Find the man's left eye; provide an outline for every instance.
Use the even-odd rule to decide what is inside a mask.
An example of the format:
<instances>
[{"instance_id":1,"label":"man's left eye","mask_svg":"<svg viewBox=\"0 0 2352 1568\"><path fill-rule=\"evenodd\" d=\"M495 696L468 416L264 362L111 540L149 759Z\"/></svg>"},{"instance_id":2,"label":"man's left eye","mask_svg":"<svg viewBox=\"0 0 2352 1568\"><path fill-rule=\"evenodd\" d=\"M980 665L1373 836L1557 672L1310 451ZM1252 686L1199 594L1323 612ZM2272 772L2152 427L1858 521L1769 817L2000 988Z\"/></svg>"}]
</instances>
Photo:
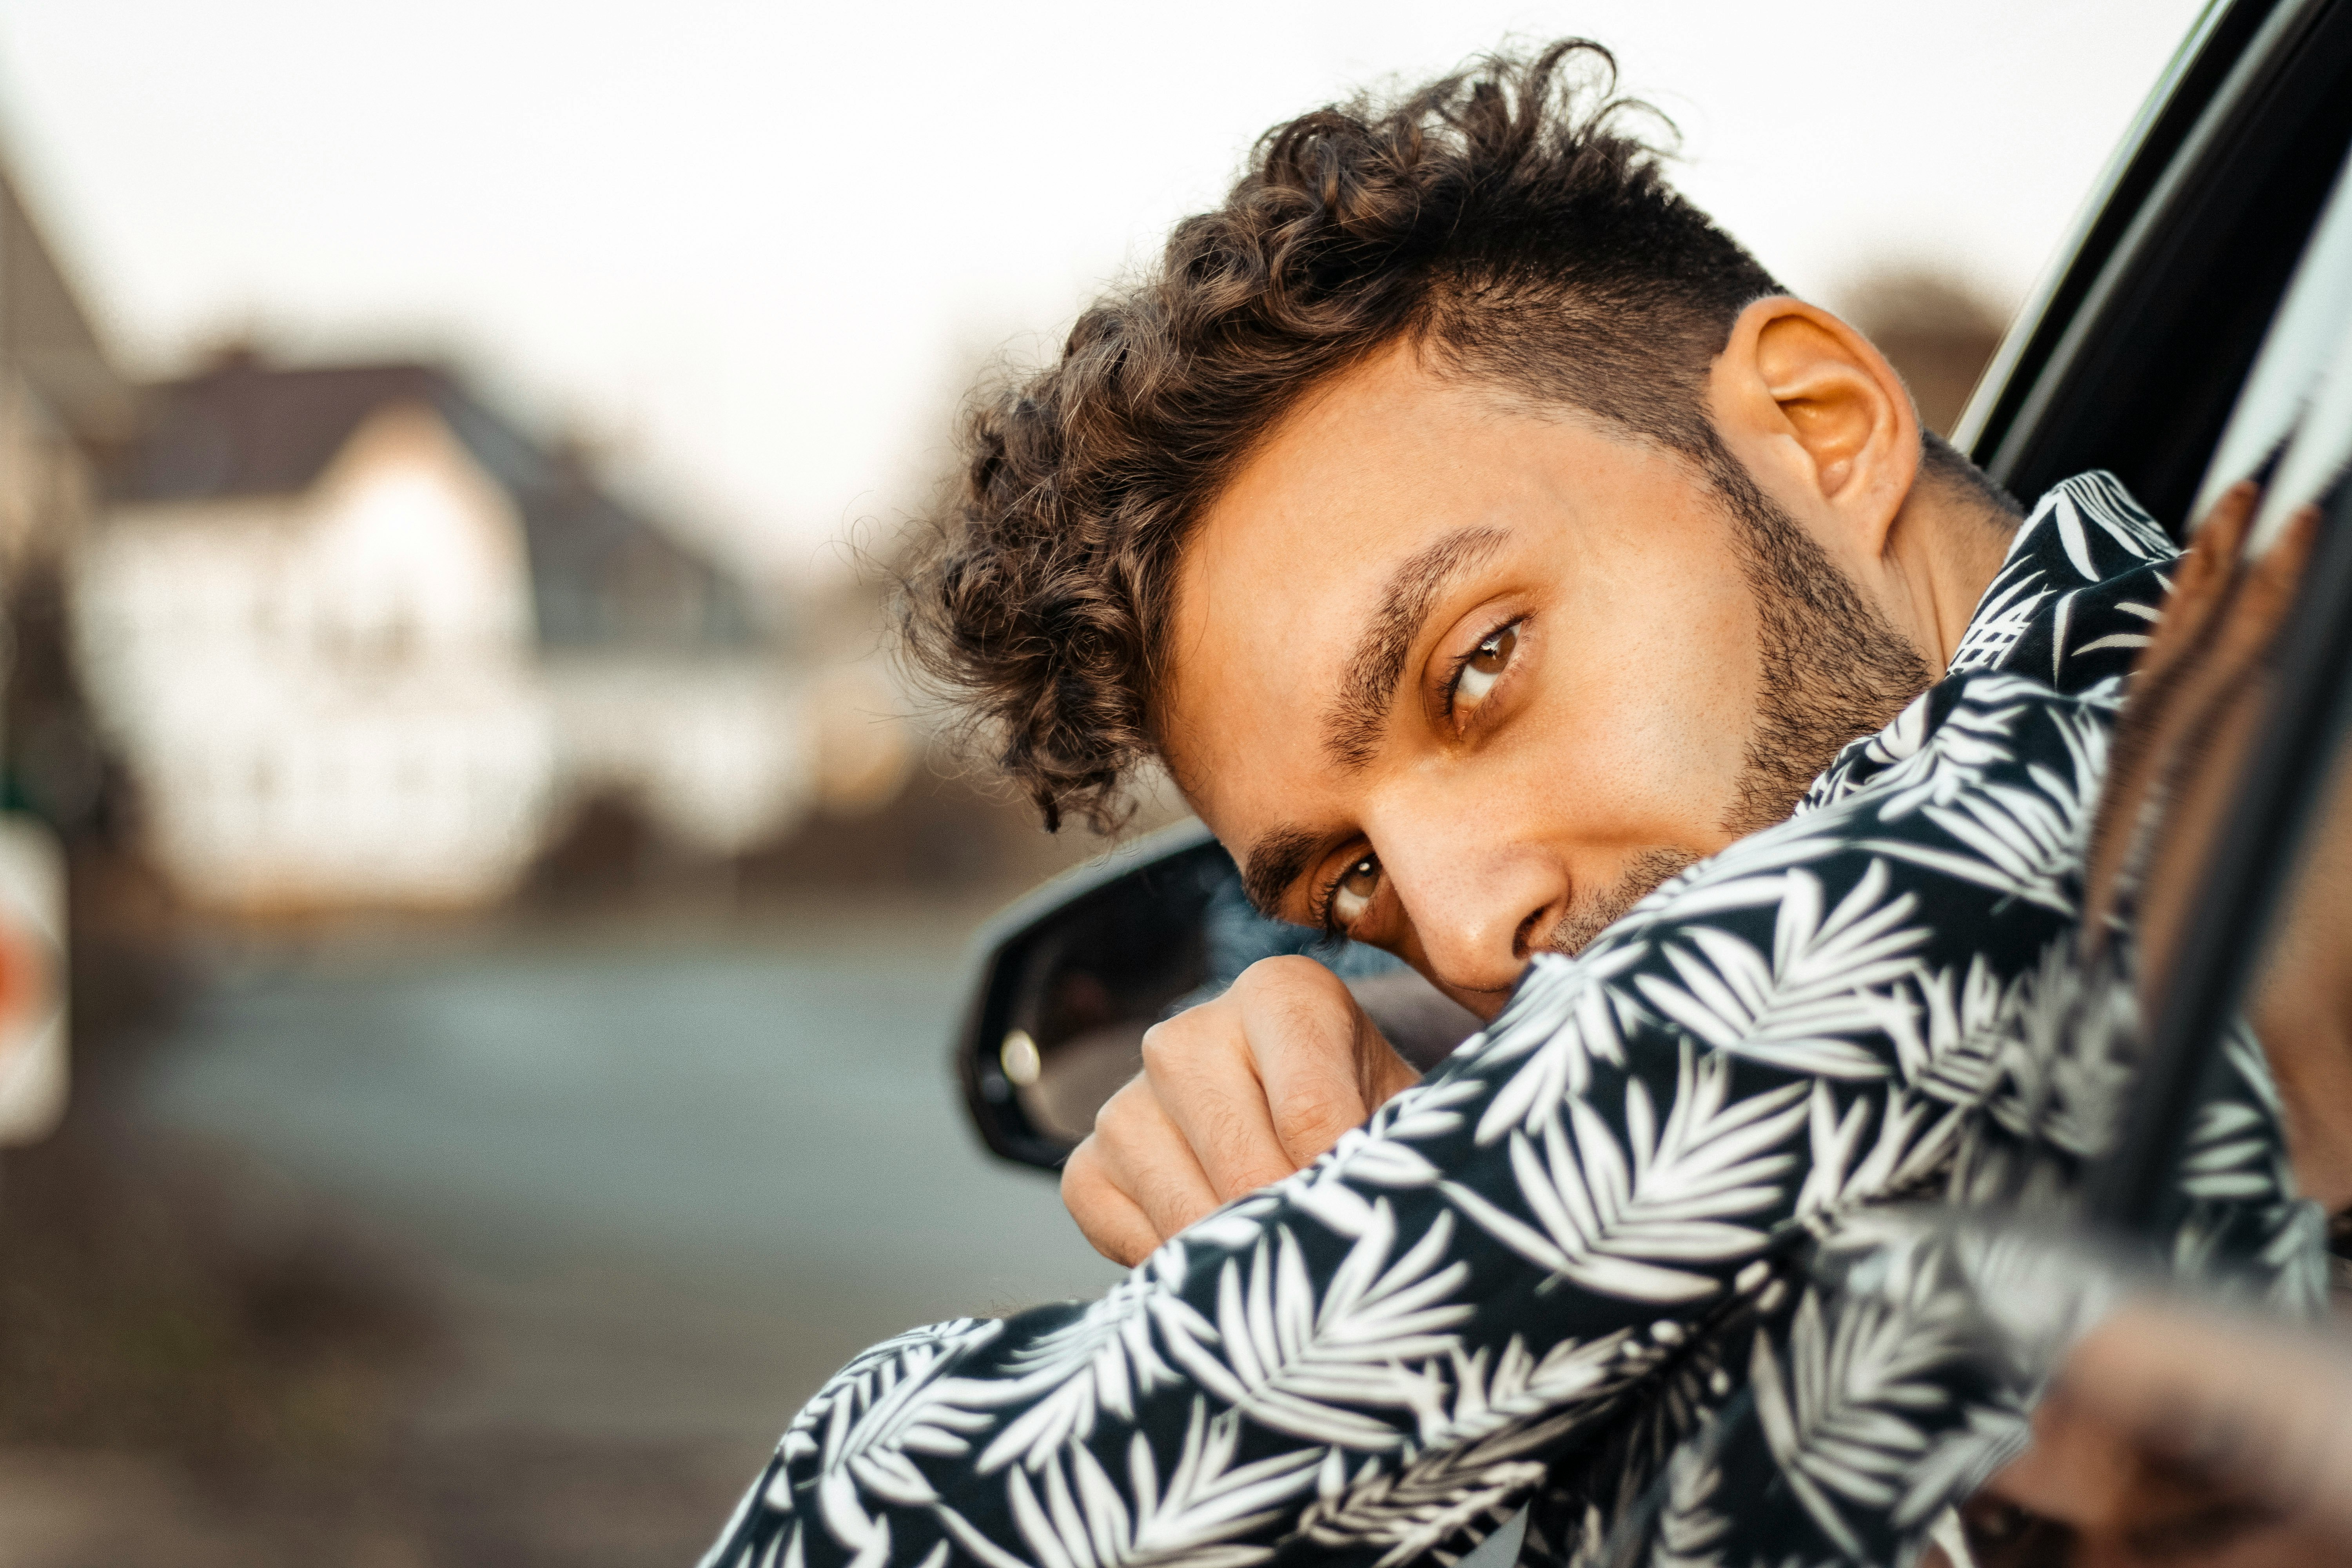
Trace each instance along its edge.
<instances>
[{"instance_id":1,"label":"man's left eye","mask_svg":"<svg viewBox=\"0 0 2352 1568\"><path fill-rule=\"evenodd\" d=\"M1334 887L1329 901L1329 921L1343 932L1367 911L1379 886L1380 866L1376 857L1368 854L1350 866Z\"/></svg>"},{"instance_id":2,"label":"man's left eye","mask_svg":"<svg viewBox=\"0 0 2352 1568\"><path fill-rule=\"evenodd\" d=\"M1516 648L1518 627L1515 625L1501 628L1484 640L1464 664L1456 679L1454 696L1457 704L1475 705L1490 692L1505 670Z\"/></svg>"}]
</instances>

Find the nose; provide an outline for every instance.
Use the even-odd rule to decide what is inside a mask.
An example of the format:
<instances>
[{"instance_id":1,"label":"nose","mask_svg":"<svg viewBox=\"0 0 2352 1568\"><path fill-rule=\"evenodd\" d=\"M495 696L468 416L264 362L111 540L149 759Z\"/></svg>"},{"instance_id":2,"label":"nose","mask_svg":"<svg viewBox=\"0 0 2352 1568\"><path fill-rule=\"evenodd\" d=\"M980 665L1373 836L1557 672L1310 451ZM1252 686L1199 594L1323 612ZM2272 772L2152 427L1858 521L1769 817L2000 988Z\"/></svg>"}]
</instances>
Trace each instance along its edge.
<instances>
[{"instance_id":1,"label":"nose","mask_svg":"<svg viewBox=\"0 0 2352 1568\"><path fill-rule=\"evenodd\" d=\"M1491 1018L1507 999L1534 949L1565 915L1572 886L1565 865L1553 848L1458 811L1416 811L1384 833L1376 826L1372 839L1409 919L1425 973L1483 1018Z\"/></svg>"}]
</instances>

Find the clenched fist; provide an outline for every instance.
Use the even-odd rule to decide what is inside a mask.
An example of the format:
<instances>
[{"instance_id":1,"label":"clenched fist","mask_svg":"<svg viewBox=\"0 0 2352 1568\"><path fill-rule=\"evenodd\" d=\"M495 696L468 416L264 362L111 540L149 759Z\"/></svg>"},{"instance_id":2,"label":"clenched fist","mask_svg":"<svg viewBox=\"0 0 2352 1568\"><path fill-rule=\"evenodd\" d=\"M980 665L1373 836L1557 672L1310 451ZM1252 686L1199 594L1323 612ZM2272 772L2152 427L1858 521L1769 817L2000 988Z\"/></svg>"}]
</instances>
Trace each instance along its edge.
<instances>
[{"instance_id":1,"label":"clenched fist","mask_svg":"<svg viewBox=\"0 0 2352 1568\"><path fill-rule=\"evenodd\" d=\"M1419 1079L1339 978L1309 958L1288 956L1264 960L1245 971L1223 995L1154 1026L1142 1039L1143 1071L1102 1106L1091 1135L1073 1152L1064 1169L1061 1194L1083 1232L1098 1251L1124 1265L1139 1262L1165 1239L1223 1204L1303 1168L1388 1100Z\"/></svg>"}]
</instances>

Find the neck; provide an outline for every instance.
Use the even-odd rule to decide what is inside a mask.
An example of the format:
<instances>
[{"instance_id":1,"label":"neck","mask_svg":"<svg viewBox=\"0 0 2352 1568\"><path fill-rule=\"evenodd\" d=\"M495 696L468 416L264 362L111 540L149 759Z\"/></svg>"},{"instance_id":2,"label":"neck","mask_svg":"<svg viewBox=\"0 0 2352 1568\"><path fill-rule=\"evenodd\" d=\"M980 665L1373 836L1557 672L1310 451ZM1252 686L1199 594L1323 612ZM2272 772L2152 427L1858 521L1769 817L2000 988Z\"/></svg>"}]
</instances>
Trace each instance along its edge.
<instances>
[{"instance_id":1,"label":"neck","mask_svg":"<svg viewBox=\"0 0 2352 1568\"><path fill-rule=\"evenodd\" d=\"M2020 520L1968 489L1923 469L1889 530L1884 558L1887 573L1889 618L1910 637L1923 659L1940 677L1948 667L1985 591L2000 566Z\"/></svg>"}]
</instances>

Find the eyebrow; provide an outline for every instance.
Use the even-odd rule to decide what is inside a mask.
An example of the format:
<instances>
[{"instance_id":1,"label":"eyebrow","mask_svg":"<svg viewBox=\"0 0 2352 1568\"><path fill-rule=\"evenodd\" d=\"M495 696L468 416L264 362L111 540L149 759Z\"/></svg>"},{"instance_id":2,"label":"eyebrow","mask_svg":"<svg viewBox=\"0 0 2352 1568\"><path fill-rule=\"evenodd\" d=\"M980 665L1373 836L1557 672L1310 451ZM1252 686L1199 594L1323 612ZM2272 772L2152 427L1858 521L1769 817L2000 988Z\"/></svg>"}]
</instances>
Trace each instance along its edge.
<instances>
[{"instance_id":1,"label":"eyebrow","mask_svg":"<svg viewBox=\"0 0 2352 1568\"><path fill-rule=\"evenodd\" d=\"M1272 920L1282 920L1277 909L1285 893L1297 881L1322 842L1322 837L1297 827L1276 827L1255 841L1241 867L1244 894L1260 913Z\"/></svg>"},{"instance_id":2,"label":"eyebrow","mask_svg":"<svg viewBox=\"0 0 2352 1568\"><path fill-rule=\"evenodd\" d=\"M1327 753L1343 769L1358 770L1371 761L1412 647L1443 589L1458 574L1487 557L1507 539L1499 528L1471 526L1450 531L1402 563L1385 586L1380 604L1344 668L1338 697L1325 716Z\"/></svg>"}]
</instances>

